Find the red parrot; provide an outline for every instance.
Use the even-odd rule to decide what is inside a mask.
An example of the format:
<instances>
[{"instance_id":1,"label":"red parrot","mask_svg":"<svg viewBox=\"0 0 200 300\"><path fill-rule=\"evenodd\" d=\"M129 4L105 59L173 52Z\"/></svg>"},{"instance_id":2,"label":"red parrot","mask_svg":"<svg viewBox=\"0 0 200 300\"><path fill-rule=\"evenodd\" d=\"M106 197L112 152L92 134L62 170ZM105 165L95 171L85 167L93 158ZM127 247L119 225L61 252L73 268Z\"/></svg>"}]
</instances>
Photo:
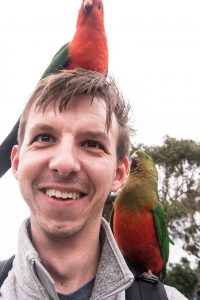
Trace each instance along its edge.
<instances>
[{"instance_id":1,"label":"red parrot","mask_svg":"<svg viewBox=\"0 0 200 300\"><path fill-rule=\"evenodd\" d=\"M74 69L79 68L96 71L106 75L108 68L108 50L107 39L105 31L104 22L104 11L103 4L102 0L82 0L82 4L79 11L77 20L76 31L72 41L64 45L60 49L53 58L50 64L44 73L42 78L52 73L54 73L62 69Z\"/></svg>"},{"instance_id":2,"label":"red parrot","mask_svg":"<svg viewBox=\"0 0 200 300\"><path fill-rule=\"evenodd\" d=\"M80 67L84 69L94 70L101 73L106 74L108 70L108 51L107 40L104 25L104 20L103 5L102 1L96 0L86 0L82 2L83 8L80 8L77 23L77 29L73 39L70 44L69 49L69 57L70 61L68 69Z\"/></svg>"},{"instance_id":3,"label":"red parrot","mask_svg":"<svg viewBox=\"0 0 200 300\"><path fill-rule=\"evenodd\" d=\"M141 150L138 150L133 154L130 169L129 175L123 187L117 196L114 205L113 213L111 221L111 225L113 229L114 236L121 250L130 260L138 271L149 275L153 273L158 276L163 277L165 273L166 264L168 260L169 252L169 239L167 227L164 210L158 198L157 190L158 178L156 167L151 157Z\"/></svg>"},{"instance_id":4,"label":"red parrot","mask_svg":"<svg viewBox=\"0 0 200 300\"><path fill-rule=\"evenodd\" d=\"M73 69L80 68L95 71L106 75L108 70L108 50L107 39L104 26L104 9L102 0L82 0L81 6L79 10L77 22L76 31L72 41L62 46L56 54L43 74L42 78L64 69ZM0 146L0 177L4 175L11 165L10 158L11 151L14 145L17 144L17 135L19 124L19 119L9 134Z\"/></svg>"}]
</instances>

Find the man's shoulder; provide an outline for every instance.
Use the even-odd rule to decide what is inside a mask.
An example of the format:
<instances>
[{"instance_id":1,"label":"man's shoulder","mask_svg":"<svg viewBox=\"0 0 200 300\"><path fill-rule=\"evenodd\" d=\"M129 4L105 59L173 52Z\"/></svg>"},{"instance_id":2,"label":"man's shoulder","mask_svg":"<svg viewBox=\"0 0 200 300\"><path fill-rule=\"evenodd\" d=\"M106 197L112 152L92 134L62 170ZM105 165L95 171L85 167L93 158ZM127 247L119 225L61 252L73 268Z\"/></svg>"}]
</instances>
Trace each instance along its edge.
<instances>
[{"instance_id":1,"label":"man's shoulder","mask_svg":"<svg viewBox=\"0 0 200 300\"><path fill-rule=\"evenodd\" d=\"M175 288L171 286L165 285L164 286L169 300L189 300Z\"/></svg>"}]
</instances>

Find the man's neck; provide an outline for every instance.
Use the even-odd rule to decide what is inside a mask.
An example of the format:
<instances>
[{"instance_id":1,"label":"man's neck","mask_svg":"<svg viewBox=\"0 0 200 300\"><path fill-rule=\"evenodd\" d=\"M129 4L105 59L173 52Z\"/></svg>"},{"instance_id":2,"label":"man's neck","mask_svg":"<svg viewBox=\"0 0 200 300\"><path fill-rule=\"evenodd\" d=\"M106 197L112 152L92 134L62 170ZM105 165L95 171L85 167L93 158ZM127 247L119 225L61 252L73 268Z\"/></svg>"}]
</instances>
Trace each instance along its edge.
<instances>
[{"instance_id":1,"label":"man's neck","mask_svg":"<svg viewBox=\"0 0 200 300\"><path fill-rule=\"evenodd\" d=\"M91 234L87 233L87 238L84 234L80 235L76 238L69 238L65 240L57 240L57 241L49 239L44 236L40 239L39 244L33 237L33 243L38 253L42 263L52 277L55 283L55 287L57 292L65 294L70 294L77 290L95 277L100 257L101 249L99 237L96 230L95 234Z\"/></svg>"}]
</instances>

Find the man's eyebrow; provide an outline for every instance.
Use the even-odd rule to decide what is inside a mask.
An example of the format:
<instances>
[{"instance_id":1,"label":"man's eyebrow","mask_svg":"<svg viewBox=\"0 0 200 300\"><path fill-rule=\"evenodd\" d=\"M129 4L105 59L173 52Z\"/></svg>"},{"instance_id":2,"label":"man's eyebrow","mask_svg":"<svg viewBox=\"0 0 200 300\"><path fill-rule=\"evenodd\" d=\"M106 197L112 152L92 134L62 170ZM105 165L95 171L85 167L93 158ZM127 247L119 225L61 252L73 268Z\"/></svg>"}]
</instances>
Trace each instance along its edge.
<instances>
[{"instance_id":1,"label":"man's eyebrow","mask_svg":"<svg viewBox=\"0 0 200 300\"><path fill-rule=\"evenodd\" d=\"M87 136L93 138L108 139L108 135L107 133L103 131L87 130L85 131L86 130L81 131L83 130L80 130L80 135L86 136L87 138Z\"/></svg>"},{"instance_id":2,"label":"man's eyebrow","mask_svg":"<svg viewBox=\"0 0 200 300\"><path fill-rule=\"evenodd\" d=\"M110 143L110 140L108 135L106 131L104 132L105 131L88 130L84 130L79 132L79 136L87 139L93 139L99 141L97 140L104 142L108 144Z\"/></svg>"},{"instance_id":3,"label":"man's eyebrow","mask_svg":"<svg viewBox=\"0 0 200 300\"><path fill-rule=\"evenodd\" d=\"M54 127L51 125L46 124L42 123L38 123L36 124L31 127L30 126L30 130L31 132L38 131L55 131Z\"/></svg>"}]
</instances>

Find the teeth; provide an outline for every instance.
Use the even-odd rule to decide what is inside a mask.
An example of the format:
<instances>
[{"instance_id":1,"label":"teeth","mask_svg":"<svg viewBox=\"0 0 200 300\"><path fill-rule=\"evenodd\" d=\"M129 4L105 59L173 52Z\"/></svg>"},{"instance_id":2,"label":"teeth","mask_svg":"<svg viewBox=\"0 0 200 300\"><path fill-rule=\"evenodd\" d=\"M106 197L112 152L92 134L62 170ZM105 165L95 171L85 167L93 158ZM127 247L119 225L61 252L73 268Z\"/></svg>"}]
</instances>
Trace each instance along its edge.
<instances>
[{"instance_id":1,"label":"teeth","mask_svg":"<svg viewBox=\"0 0 200 300\"><path fill-rule=\"evenodd\" d=\"M57 190L52 189L48 189L47 191L46 189L46 195L47 195L51 197L55 197L61 199L59 198L66 199L79 199L80 197L80 193L78 192L64 192L64 193Z\"/></svg>"},{"instance_id":2,"label":"teeth","mask_svg":"<svg viewBox=\"0 0 200 300\"><path fill-rule=\"evenodd\" d=\"M61 198L61 193L58 191L56 191L55 194L56 198Z\"/></svg>"}]
</instances>

